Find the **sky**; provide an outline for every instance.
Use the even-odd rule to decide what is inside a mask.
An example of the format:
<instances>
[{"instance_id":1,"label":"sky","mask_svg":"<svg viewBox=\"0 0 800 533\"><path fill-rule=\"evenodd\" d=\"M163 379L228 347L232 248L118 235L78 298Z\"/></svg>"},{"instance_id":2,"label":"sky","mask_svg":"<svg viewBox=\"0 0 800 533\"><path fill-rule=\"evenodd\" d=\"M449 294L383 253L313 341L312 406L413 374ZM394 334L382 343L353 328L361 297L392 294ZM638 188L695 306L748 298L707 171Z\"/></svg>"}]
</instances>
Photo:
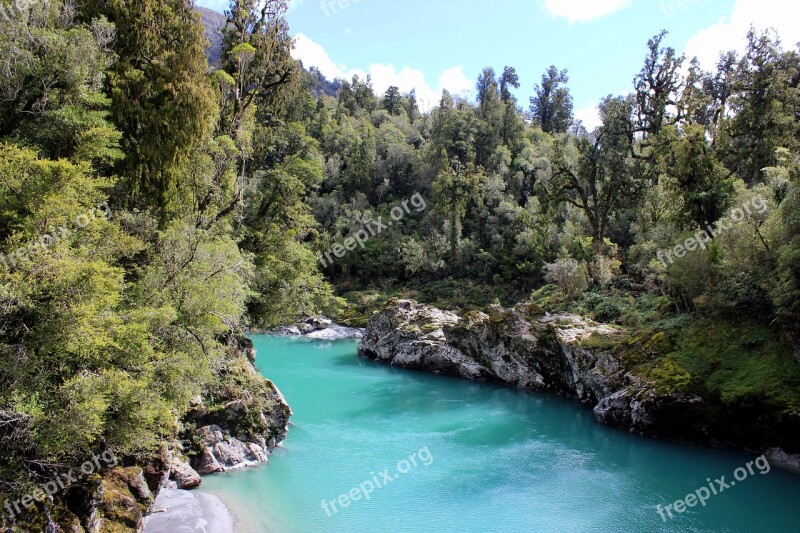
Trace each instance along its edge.
<instances>
[{"instance_id":1,"label":"sky","mask_svg":"<svg viewBox=\"0 0 800 533\"><path fill-rule=\"evenodd\" d=\"M607 94L628 94L634 77L642 67L648 40L663 29L669 32L665 43L690 57L698 57L705 69L712 70L721 51L743 49L748 28L752 25L759 29L775 28L787 49L800 41L800 3L788 0L291 0L287 17L295 42L294 57L301 59L306 67L315 66L329 78L371 75L376 93L381 94L392 84L407 92L414 88L424 110L438 103L442 89L471 98L477 78L483 67L493 67L499 76L505 66L514 66L522 84L516 92L520 105L526 108L534 87L550 64L569 71L576 116L590 128L598 124L596 104ZM229 0L197 0L198 4L220 11L227 9Z\"/></svg>"}]
</instances>

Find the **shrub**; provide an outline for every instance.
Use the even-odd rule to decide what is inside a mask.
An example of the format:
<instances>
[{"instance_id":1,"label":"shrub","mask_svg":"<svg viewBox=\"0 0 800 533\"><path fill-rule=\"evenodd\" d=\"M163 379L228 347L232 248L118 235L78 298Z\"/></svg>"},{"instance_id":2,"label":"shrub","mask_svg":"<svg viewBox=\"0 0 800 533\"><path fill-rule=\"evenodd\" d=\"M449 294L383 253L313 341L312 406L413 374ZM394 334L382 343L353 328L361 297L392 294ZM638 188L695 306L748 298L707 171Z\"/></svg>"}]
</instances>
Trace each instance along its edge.
<instances>
[{"instance_id":1,"label":"shrub","mask_svg":"<svg viewBox=\"0 0 800 533\"><path fill-rule=\"evenodd\" d=\"M556 285L566 294L571 297L575 295L576 292L585 288L587 284L586 276L583 268L573 259L563 259L553 263L544 265L545 281Z\"/></svg>"}]
</instances>

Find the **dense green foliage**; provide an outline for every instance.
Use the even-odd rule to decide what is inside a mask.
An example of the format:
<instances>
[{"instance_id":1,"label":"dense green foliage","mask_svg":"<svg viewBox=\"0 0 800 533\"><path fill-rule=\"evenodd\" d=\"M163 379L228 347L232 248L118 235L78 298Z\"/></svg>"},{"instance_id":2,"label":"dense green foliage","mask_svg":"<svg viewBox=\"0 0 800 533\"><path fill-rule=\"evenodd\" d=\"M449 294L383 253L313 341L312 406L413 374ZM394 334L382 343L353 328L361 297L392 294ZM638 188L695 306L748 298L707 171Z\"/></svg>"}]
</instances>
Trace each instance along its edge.
<instances>
[{"instance_id":1,"label":"dense green foliage","mask_svg":"<svg viewBox=\"0 0 800 533\"><path fill-rule=\"evenodd\" d=\"M271 2L268 16L255 11L253 3L234 2L221 68L209 70L199 16L183 1L149 1L135 5L128 2L85 2L77 10L68 2L38 3L19 11L0 30L3 75L0 81L0 258L0 450L0 500L29 493L35 486L107 449L134 462L145 458L179 431L179 420L196 396L206 396L212 406L221 385L236 366L235 338L247 325L272 325L324 310L336 300L315 266L309 240L314 234L314 221L303 201L322 179L323 163L314 142L294 120L286 102L297 98L299 68L290 57L282 1Z\"/></svg>"},{"instance_id":2,"label":"dense green foliage","mask_svg":"<svg viewBox=\"0 0 800 533\"><path fill-rule=\"evenodd\" d=\"M77 7L66 1L31 4L0 27L0 367L0 498L15 495L105 449L138 461L180 431L180 421L194 397L223 398L241 361L232 361L235 338L244 327L270 327L323 311L359 325L391 293L467 310L500 300L507 304L529 296L549 311L578 311L600 320L669 333L669 349L646 372L667 389L701 386L730 401L766 394L787 409L796 407L797 368L788 351L800 351L800 199L798 51L785 51L773 34L751 32L745 56L724 55L716 72L705 72L664 45L665 34L652 38L631 95L607 96L600 105L601 125L591 132L573 119L567 72L548 68L524 111L513 94L521 88L515 68L484 69L477 80L475 103L444 92L438 107L421 110L414 93L402 94L396 86L376 96L369 79L330 80L292 60L285 0L233 0L223 31L219 62L209 67L199 15L181 0L87 1ZM720 221L729 225L687 251L673 248ZM716 345L700 329L682 330L695 317L727 333ZM733 320L742 320L756 347L731 331ZM338 248L334 261L319 262L324 253ZM348 300L336 298L330 280Z\"/></svg>"},{"instance_id":3,"label":"dense green foliage","mask_svg":"<svg viewBox=\"0 0 800 533\"><path fill-rule=\"evenodd\" d=\"M800 53L784 50L774 34L751 31L745 55L724 54L716 72L706 72L665 45L665 32L649 41L642 70L635 76L631 94L604 98L599 107L601 125L591 132L573 120L567 73L551 66L534 89L528 115L517 103L511 89L518 87L516 70L507 66L499 79L491 67L479 74L474 104L444 92L439 106L424 114L409 104L415 99L392 88L383 96L371 94L368 81L342 81L338 99L317 93L316 107L306 106L305 128L317 140L325 156L325 171L319 192L309 198L322 234L320 250L353 236L372 220L389 218L392 208L418 192L428 199L428 208L397 221L380 235L324 267L350 304L340 319L358 326L389 296L409 297L465 312L499 301L507 305L529 297L549 312L573 312L625 326L631 333L631 370L660 393L700 393L732 418L740 409L755 410L767 434L799 406L800 265L797 143L800 138L800 92L797 81ZM308 76L309 87L320 85L319 76Z\"/></svg>"},{"instance_id":4,"label":"dense green foliage","mask_svg":"<svg viewBox=\"0 0 800 533\"><path fill-rule=\"evenodd\" d=\"M582 300L606 301L597 318L622 322L627 300L665 296L658 313L648 313L645 322L683 313L737 317L746 314L765 324L779 324L792 336L798 320L797 201L797 143L800 136L800 94L797 83L800 53L783 49L775 34L751 31L745 55L723 54L717 72L706 72L665 45L666 32L649 41L642 70L635 76L631 94L604 98L599 107L601 125L591 132L573 120L567 73L551 66L533 90L529 115L517 103L512 91L519 86L516 70L507 66L499 78L493 68L485 68L478 77L474 104L444 92L438 107L421 114L413 94L402 95L394 86L383 95L375 95L368 80L341 80L337 98L315 89L325 82L317 73L306 75L306 84L317 97L296 108L297 116L324 155L324 172L319 189L309 199L321 233L320 251L355 235L369 222L390 217L391 209L418 192L430 201L426 210L409 214L379 235L325 267L325 271L361 308L369 292L422 295L424 299L467 309L501 298L506 304L544 286L555 286L567 309L584 310ZM698 233L704 242L687 251L673 249ZM359 323L358 313L351 309L344 317Z\"/></svg>"}]
</instances>

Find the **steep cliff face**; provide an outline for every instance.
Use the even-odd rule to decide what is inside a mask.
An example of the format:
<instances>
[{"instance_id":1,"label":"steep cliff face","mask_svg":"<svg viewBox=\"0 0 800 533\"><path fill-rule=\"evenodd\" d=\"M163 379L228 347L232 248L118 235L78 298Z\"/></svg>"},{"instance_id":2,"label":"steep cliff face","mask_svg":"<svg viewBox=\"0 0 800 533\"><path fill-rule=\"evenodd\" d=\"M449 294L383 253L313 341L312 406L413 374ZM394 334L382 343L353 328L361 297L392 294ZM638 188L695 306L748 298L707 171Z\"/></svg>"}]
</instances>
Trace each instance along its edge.
<instances>
[{"instance_id":1,"label":"steep cliff face","mask_svg":"<svg viewBox=\"0 0 800 533\"><path fill-rule=\"evenodd\" d=\"M485 312L472 312L462 317L408 300L395 301L371 318L359 349L360 355L399 367L498 382L519 388L553 392L575 397L593 410L598 421L642 435L713 445L733 445L761 452L774 445L792 453L800 452L797 428L791 420L775 422L770 432L753 431L751 413L729 413L719 399L705 397L679 376L670 375L666 354L669 347L664 335L657 332L633 333L614 326L601 324L573 315L549 315L533 304L521 304L512 309L492 306Z\"/></svg>"}]
</instances>

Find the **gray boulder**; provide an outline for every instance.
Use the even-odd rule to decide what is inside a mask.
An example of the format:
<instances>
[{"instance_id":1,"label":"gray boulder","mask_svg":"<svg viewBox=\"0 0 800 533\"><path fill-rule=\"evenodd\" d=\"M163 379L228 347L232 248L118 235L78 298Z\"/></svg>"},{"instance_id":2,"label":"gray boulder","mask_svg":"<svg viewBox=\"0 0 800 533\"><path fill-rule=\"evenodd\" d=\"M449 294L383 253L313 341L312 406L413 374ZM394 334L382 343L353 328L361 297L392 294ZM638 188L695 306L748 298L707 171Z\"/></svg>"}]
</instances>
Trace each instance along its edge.
<instances>
[{"instance_id":1,"label":"gray boulder","mask_svg":"<svg viewBox=\"0 0 800 533\"><path fill-rule=\"evenodd\" d=\"M202 482L200 475L198 473L189 463L177 456L173 456L172 459L170 473L170 479L176 482L178 489L190 489L199 486Z\"/></svg>"}]
</instances>

